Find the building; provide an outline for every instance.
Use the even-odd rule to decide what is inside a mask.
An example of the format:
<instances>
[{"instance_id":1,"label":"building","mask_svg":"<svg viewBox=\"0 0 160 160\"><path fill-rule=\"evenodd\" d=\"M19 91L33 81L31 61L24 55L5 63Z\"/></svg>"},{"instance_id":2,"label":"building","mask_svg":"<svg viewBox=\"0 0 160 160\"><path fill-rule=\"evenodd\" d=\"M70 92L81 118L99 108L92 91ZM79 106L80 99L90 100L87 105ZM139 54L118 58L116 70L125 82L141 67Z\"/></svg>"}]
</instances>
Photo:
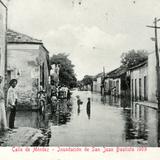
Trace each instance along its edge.
<instances>
[{"instance_id":1,"label":"building","mask_svg":"<svg viewBox=\"0 0 160 160\"><path fill-rule=\"evenodd\" d=\"M7 33L7 37L8 47L7 46L8 53L7 60L8 62L7 67L7 71L8 83L11 79L15 78L18 79L17 92L19 100L20 108L18 109L29 109L33 108L37 105L36 100L37 96L37 92L42 88L47 91L49 87L48 83L49 75L49 53L45 47L44 46L41 40L38 40L24 34L19 33L8 29Z\"/></svg>"},{"instance_id":2,"label":"building","mask_svg":"<svg viewBox=\"0 0 160 160\"><path fill-rule=\"evenodd\" d=\"M104 85L103 86L104 94L109 94L110 96L110 94L114 96L125 96L130 94L126 94L129 92L130 87L130 83L128 79L127 72L127 68L123 66L120 66L120 67L106 74L106 75L103 82Z\"/></svg>"},{"instance_id":3,"label":"building","mask_svg":"<svg viewBox=\"0 0 160 160\"><path fill-rule=\"evenodd\" d=\"M95 77L93 80L93 92L96 92L97 90L97 79Z\"/></svg>"},{"instance_id":4,"label":"building","mask_svg":"<svg viewBox=\"0 0 160 160\"><path fill-rule=\"evenodd\" d=\"M6 39L7 23L7 1L3 0L0 0L0 74L3 78L3 80L0 87L2 90L3 88L4 96L6 92L5 87L6 70L7 61L5 60L7 60L6 55L7 57L7 46ZM0 126L4 125L4 121L6 121L1 119L3 118L0 118L0 122L1 124ZM0 112L1 112L3 112L6 109L4 108L3 108L4 110L2 111L2 109L1 107ZM0 130L2 129L1 127ZM2 115L1 113L0 114L1 115ZM5 104L4 105L5 107Z\"/></svg>"},{"instance_id":5,"label":"building","mask_svg":"<svg viewBox=\"0 0 160 160\"><path fill-rule=\"evenodd\" d=\"M148 55L148 60L143 62L138 65L134 67L130 68L131 84L131 94L134 99L139 100L148 100L148 101L157 103L157 81L156 64L156 60L155 53Z\"/></svg>"},{"instance_id":6,"label":"building","mask_svg":"<svg viewBox=\"0 0 160 160\"><path fill-rule=\"evenodd\" d=\"M157 82L156 67L156 60L155 53L151 54L148 56L148 100L152 102L157 102Z\"/></svg>"},{"instance_id":7,"label":"building","mask_svg":"<svg viewBox=\"0 0 160 160\"><path fill-rule=\"evenodd\" d=\"M93 79L93 92L103 93L102 92L102 81L104 74L105 73L100 73L96 75Z\"/></svg>"},{"instance_id":8,"label":"building","mask_svg":"<svg viewBox=\"0 0 160 160\"><path fill-rule=\"evenodd\" d=\"M106 95L110 95L111 93L111 91L113 87L112 84L113 84L112 81L114 80L106 75L103 82L104 83L103 87L103 91L102 94Z\"/></svg>"},{"instance_id":9,"label":"building","mask_svg":"<svg viewBox=\"0 0 160 160\"><path fill-rule=\"evenodd\" d=\"M88 84L83 86L83 90L88 91L93 91L92 87L93 85L92 84Z\"/></svg>"},{"instance_id":10,"label":"building","mask_svg":"<svg viewBox=\"0 0 160 160\"><path fill-rule=\"evenodd\" d=\"M7 1L5 0L0 0L0 75L3 76L2 89L4 86L5 74L6 70L7 58L6 60L7 52L7 47L6 38L7 22Z\"/></svg>"},{"instance_id":11,"label":"building","mask_svg":"<svg viewBox=\"0 0 160 160\"><path fill-rule=\"evenodd\" d=\"M129 69L130 70L130 74L131 88L131 95L134 100L148 100L148 92L149 90L148 75L149 77L148 72L149 67L148 65L148 61L145 61Z\"/></svg>"}]
</instances>

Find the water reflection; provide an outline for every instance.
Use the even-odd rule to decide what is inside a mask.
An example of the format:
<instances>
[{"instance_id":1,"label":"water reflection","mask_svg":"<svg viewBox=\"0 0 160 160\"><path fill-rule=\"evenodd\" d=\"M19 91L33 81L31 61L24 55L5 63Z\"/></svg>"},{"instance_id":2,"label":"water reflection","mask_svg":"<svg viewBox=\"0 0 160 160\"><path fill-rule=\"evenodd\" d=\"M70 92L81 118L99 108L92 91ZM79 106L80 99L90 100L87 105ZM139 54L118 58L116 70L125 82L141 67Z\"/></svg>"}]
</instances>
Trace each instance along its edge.
<instances>
[{"instance_id":1,"label":"water reflection","mask_svg":"<svg viewBox=\"0 0 160 160\"><path fill-rule=\"evenodd\" d=\"M119 108L120 106L123 110L122 114L124 118L125 122L124 132L125 136L126 142L133 144L149 146L159 146L160 144L160 114L159 112L157 116L157 111L142 105L139 105L133 102L126 98L115 98L111 96L107 97L102 97L101 100L103 104L108 104L111 106L118 106L120 103ZM158 139L157 142L155 137L159 138ZM156 127L157 129L159 131L156 131Z\"/></svg>"},{"instance_id":2,"label":"water reflection","mask_svg":"<svg viewBox=\"0 0 160 160\"><path fill-rule=\"evenodd\" d=\"M131 109L131 103L130 99L124 97L120 99L119 98L120 104L120 106L124 109Z\"/></svg>"},{"instance_id":3,"label":"water reflection","mask_svg":"<svg viewBox=\"0 0 160 160\"><path fill-rule=\"evenodd\" d=\"M63 125L70 121L70 114L53 114L52 119L52 125Z\"/></svg>"},{"instance_id":4,"label":"water reflection","mask_svg":"<svg viewBox=\"0 0 160 160\"><path fill-rule=\"evenodd\" d=\"M77 113L78 116L80 113L80 106L78 106Z\"/></svg>"},{"instance_id":5,"label":"water reflection","mask_svg":"<svg viewBox=\"0 0 160 160\"><path fill-rule=\"evenodd\" d=\"M148 131L147 122L148 124L147 117L147 108L143 106L138 105L135 105L132 107L132 111L128 110L129 111L125 111L125 115L126 121L125 126L126 140L133 140L137 139L138 141L138 143L143 143L141 144L147 143L148 137Z\"/></svg>"},{"instance_id":6,"label":"water reflection","mask_svg":"<svg viewBox=\"0 0 160 160\"><path fill-rule=\"evenodd\" d=\"M55 111L52 115L51 120L54 125L63 125L68 123L66 122L69 122L71 117L72 109L71 105L68 106L67 103L67 101L63 100L61 101L59 101L57 105L57 107Z\"/></svg>"},{"instance_id":7,"label":"water reflection","mask_svg":"<svg viewBox=\"0 0 160 160\"><path fill-rule=\"evenodd\" d=\"M24 111L19 111L16 113L15 126L18 127L26 127L41 128L48 128L49 118L50 120L50 113L47 112L45 115L45 119L43 119L43 117L40 113L39 111L34 111L32 112L28 111L22 112Z\"/></svg>"},{"instance_id":8,"label":"water reflection","mask_svg":"<svg viewBox=\"0 0 160 160\"><path fill-rule=\"evenodd\" d=\"M46 128L50 126L59 126L54 128L55 138L51 144L52 145L66 145L70 146L74 145L85 146L100 146L104 145L111 146L149 146L151 147L160 146L160 113L157 113L157 111L150 108L135 104L136 103L131 103L129 99L125 98L121 98L110 96L101 96L98 94L92 94L92 100L86 98L86 92L79 92L81 98L85 105L77 105L76 95L73 101L73 106L71 107L66 106L66 103L61 102L57 108L55 108L53 114L49 108L45 116L45 120L43 120L39 112L17 112L16 121L16 126L25 126L37 128ZM68 137L64 139L64 133Z\"/></svg>"},{"instance_id":9,"label":"water reflection","mask_svg":"<svg viewBox=\"0 0 160 160\"><path fill-rule=\"evenodd\" d=\"M121 104L121 99L119 97L111 96L102 96L101 98L101 102L103 105L108 104L111 106L118 107L122 106L121 105L120 102Z\"/></svg>"},{"instance_id":10,"label":"water reflection","mask_svg":"<svg viewBox=\"0 0 160 160\"><path fill-rule=\"evenodd\" d=\"M18 111L16 117L15 125L18 127L28 127L39 128L43 128L47 129L51 124L54 125L63 125L70 121L70 119L72 111L72 107L70 106L71 105L67 106L67 103L63 101L60 101L56 107L57 108L50 108L53 106L48 106L46 110L45 116L43 117L40 113L39 111L32 111L34 112L26 111Z\"/></svg>"},{"instance_id":11,"label":"water reflection","mask_svg":"<svg viewBox=\"0 0 160 160\"><path fill-rule=\"evenodd\" d=\"M157 117L158 121L157 126L157 133L158 133L157 137L158 147L160 147L160 112L157 112Z\"/></svg>"}]
</instances>

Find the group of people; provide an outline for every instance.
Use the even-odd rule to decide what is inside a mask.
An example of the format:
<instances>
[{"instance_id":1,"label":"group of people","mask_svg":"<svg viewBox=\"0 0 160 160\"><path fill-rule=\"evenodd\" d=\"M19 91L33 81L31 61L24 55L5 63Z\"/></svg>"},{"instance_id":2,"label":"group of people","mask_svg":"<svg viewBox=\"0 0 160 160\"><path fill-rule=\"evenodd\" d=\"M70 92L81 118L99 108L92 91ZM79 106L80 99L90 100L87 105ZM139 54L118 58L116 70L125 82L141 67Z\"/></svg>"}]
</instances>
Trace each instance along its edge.
<instances>
[{"instance_id":1,"label":"group of people","mask_svg":"<svg viewBox=\"0 0 160 160\"><path fill-rule=\"evenodd\" d=\"M51 98L54 97L56 97L58 99L65 99L70 100L71 96L71 93L69 88L64 85L61 85L57 87L54 85L52 85L51 92Z\"/></svg>"},{"instance_id":2,"label":"group of people","mask_svg":"<svg viewBox=\"0 0 160 160\"><path fill-rule=\"evenodd\" d=\"M3 78L4 77L0 76L0 130L6 130L10 128L10 129L14 129L15 128L14 124L16 113L17 100L17 96L15 88L17 84L17 80L16 79L12 79L9 83L9 85L7 93L7 100L5 104L5 98L3 89L1 85L3 80ZM6 103L6 107L5 105Z\"/></svg>"},{"instance_id":3,"label":"group of people","mask_svg":"<svg viewBox=\"0 0 160 160\"><path fill-rule=\"evenodd\" d=\"M57 86L51 83L52 84L51 87L51 98L52 108L53 110L56 109L57 104L58 100L62 100L66 103L68 104L70 103L71 93L70 89L64 85L61 85Z\"/></svg>"}]
</instances>

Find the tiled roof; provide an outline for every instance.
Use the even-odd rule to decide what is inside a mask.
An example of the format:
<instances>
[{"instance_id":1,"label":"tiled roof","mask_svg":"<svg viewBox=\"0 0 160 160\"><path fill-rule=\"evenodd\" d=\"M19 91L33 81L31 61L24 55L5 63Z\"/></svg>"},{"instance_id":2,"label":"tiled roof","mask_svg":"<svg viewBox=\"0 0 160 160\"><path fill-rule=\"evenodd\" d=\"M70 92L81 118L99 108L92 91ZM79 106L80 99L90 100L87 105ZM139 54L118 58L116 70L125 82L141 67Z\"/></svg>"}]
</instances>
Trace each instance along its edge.
<instances>
[{"instance_id":1,"label":"tiled roof","mask_svg":"<svg viewBox=\"0 0 160 160\"><path fill-rule=\"evenodd\" d=\"M115 78L119 77L125 73L127 72L127 67L123 66L120 66L120 67L112 71L107 74L106 78Z\"/></svg>"},{"instance_id":2,"label":"tiled roof","mask_svg":"<svg viewBox=\"0 0 160 160\"><path fill-rule=\"evenodd\" d=\"M133 70L141 67L147 64L148 64L148 60L146 60L138 64L137 65L130 68L129 69L129 70Z\"/></svg>"},{"instance_id":3,"label":"tiled roof","mask_svg":"<svg viewBox=\"0 0 160 160\"><path fill-rule=\"evenodd\" d=\"M20 33L14 31L10 29L8 29L7 32L7 42L10 43L23 43L38 44L42 44L42 41L31 37L27 35Z\"/></svg>"}]
</instances>

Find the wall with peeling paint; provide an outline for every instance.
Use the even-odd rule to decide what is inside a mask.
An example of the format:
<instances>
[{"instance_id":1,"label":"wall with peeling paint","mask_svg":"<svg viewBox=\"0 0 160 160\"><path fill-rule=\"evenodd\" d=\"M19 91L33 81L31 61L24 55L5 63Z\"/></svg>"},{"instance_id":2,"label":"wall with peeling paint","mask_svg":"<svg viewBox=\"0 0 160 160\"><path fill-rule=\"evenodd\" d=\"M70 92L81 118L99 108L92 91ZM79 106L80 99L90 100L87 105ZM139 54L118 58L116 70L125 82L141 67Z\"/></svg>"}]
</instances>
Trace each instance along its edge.
<instances>
[{"instance_id":1,"label":"wall with peeling paint","mask_svg":"<svg viewBox=\"0 0 160 160\"><path fill-rule=\"evenodd\" d=\"M37 104L36 101L36 97L37 93L40 88L40 83L42 80L42 74L45 74L44 75L44 89L47 89L48 83L48 79L49 73L48 75L48 70L47 57L46 59L47 52L43 47L42 45L38 44L8 44L8 64L7 68L8 72L8 77L10 77L10 79L14 78L18 79L17 91L19 102L19 109L31 109L35 108ZM44 64L44 69L43 73L41 73L41 69L40 69Z\"/></svg>"}]
</instances>

